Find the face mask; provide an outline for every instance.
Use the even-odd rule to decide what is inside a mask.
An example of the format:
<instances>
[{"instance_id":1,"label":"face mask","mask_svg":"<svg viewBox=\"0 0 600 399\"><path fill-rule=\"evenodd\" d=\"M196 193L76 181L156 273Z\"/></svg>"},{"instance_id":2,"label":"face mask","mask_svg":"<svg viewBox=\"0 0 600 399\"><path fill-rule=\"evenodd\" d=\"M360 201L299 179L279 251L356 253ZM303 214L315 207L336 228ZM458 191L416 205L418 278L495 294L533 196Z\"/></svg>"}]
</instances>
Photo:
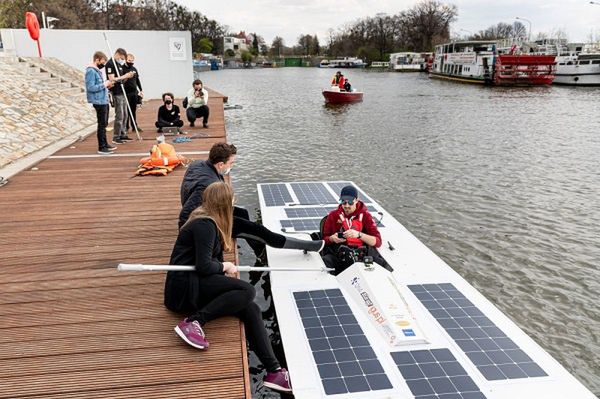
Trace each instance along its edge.
<instances>
[{"instance_id":1,"label":"face mask","mask_svg":"<svg viewBox=\"0 0 600 399\"><path fill-rule=\"evenodd\" d=\"M121 59L117 61L120 66L121 64L121 66L125 64L125 60Z\"/></svg>"},{"instance_id":2,"label":"face mask","mask_svg":"<svg viewBox=\"0 0 600 399\"><path fill-rule=\"evenodd\" d=\"M172 104L172 100L167 100L166 99L165 104L169 105Z\"/></svg>"},{"instance_id":3,"label":"face mask","mask_svg":"<svg viewBox=\"0 0 600 399\"><path fill-rule=\"evenodd\" d=\"M128 67L133 67L134 63L132 62L127 62Z\"/></svg>"},{"instance_id":4,"label":"face mask","mask_svg":"<svg viewBox=\"0 0 600 399\"><path fill-rule=\"evenodd\" d=\"M224 170L221 170L219 173L224 176L229 174L231 170L231 167L228 168Z\"/></svg>"},{"instance_id":5,"label":"face mask","mask_svg":"<svg viewBox=\"0 0 600 399\"><path fill-rule=\"evenodd\" d=\"M103 69L105 65L105 63L99 63L101 64L97 64L97 66L99 69Z\"/></svg>"}]
</instances>

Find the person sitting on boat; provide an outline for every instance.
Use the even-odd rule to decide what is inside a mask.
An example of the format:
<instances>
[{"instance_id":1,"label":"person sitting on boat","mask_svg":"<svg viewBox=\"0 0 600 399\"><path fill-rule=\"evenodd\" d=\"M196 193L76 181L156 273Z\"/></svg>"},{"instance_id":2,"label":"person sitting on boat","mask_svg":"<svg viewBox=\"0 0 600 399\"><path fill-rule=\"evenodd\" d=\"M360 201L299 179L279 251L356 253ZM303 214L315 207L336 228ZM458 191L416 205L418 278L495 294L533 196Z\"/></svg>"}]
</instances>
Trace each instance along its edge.
<instances>
[{"instance_id":1,"label":"person sitting on boat","mask_svg":"<svg viewBox=\"0 0 600 399\"><path fill-rule=\"evenodd\" d=\"M345 78L343 74L341 74L338 83L338 87L340 91L344 91L344 87L346 79Z\"/></svg>"},{"instance_id":2,"label":"person sitting on boat","mask_svg":"<svg viewBox=\"0 0 600 399\"><path fill-rule=\"evenodd\" d=\"M335 274L338 274L350 266L356 261L360 261L365 255L372 256L374 261L385 268L391 271L391 268L376 249L382 245L382 239L374 220L364 203L358 199L358 191L352 184L342 188L338 207L327 215L322 230L322 236L325 242L322 258L326 266L335 269Z\"/></svg>"},{"instance_id":3,"label":"person sitting on boat","mask_svg":"<svg viewBox=\"0 0 600 399\"><path fill-rule=\"evenodd\" d=\"M204 191L211 183L224 181L226 175L228 175L234 163L237 152L235 145L222 142L213 145L209 151L208 160L196 160L189 165L182 181L180 191L182 208L179 215L179 225L180 229L187 222L192 212L201 205ZM266 259L265 244L277 248L293 249L319 252L324 246L324 241L303 240L278 234L257 223L250 221L248 210L236 206L233 210L234 214L232 234L232 238L244 238L253 250L259 261L264 263Z\"/></svg>"},{"instance_id":4,"label":"person sitting on boat","mask_svg":"<svg viewBox=\"0 0 600 399\"><path fill-rule=\"evenodd\" d=\"M351 84L350 84L349 80L345 79L344 86L344 90L347 92L352 92Z\"/></svg>"},{"instance_id":5,"label":"person sitting on boat","mask_svg":"<svg viewBox=\"0 0 600 399\"><path fill-rule=\"evenodd\" d=\"M292 392L291 384L287 370L281 367L275 355L262 319L261 309L254 301L256 291L252 285L236 277L238 270L234 263L224 261L223 252L234 250L235 244L231 237L233 222L233 207L234 197L232 188L225 182L216 182L208 186L204 192L203 204L193 211L186 223L179 232L170 259L170 265L195 265L195 271L168 271L166 278L164 296L164 305L171 311L189 315L174 328L177 335L190 345L198 349L208 349L209 343L203 329L204 324L221 317L234 316L243 321L249 346L256 354L268 371L264 379L265 386L278 391Z\"/></svg>"},{"instance_id":6,"label":"person sitting on boat","mask_svg":"<svg viewBox=\"0 0 600 399\"><path fill-rule=\"evenodd\" d=\"M331 83L332 86L338 86L339 84L340 78L344 75L342 75L341 71L337 71L335 75L333 77Z\"/></svg>"}]
</instances>

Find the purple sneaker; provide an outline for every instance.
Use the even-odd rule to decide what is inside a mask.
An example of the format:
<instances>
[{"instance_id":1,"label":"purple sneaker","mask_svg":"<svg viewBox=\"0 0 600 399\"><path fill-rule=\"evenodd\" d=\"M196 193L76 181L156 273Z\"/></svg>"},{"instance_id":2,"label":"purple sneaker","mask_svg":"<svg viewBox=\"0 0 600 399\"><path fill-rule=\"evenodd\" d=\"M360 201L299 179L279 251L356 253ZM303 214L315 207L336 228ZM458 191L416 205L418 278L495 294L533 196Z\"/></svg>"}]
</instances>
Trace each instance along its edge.
<instances>
[{"instance_id":1,"label":"purple sneaker","mask_svg":"<svg viewBox=\"0 0 600 399\"><path fill-rule=\"evenodd\" d=\"M206 340L205 335L198 321L188 321L187 319L183 319L174 329L177 334L186 342L190 345L196 348L201 349L205 349L209 347L209 342Z\"/></svg>"},{"instance_id":2,"label":"purple sneaker","mask_svg":"<svg viewBox=\"0 0 600 399\"><path fill-rule=\"evenodd\" d=\"M277 391L284 392L292 392L291 382L290 380L289 373L284 367L274 372L268 372L263 381L264 386Z\"/></svg>"}]
</instances>

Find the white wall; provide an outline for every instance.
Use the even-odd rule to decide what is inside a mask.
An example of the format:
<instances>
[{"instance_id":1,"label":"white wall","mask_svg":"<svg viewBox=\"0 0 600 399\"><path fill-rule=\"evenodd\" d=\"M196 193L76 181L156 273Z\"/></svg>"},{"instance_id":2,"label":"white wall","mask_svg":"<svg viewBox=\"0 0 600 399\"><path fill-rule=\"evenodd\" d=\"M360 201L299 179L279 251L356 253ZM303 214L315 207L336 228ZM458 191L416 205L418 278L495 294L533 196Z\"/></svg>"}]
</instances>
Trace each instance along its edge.
<instances>
[{"instance_id":1,"label":"white wall","mask_svg":"<svg viewBox=\"0 0 600 399\"><path fill-rule=\"evenodd\" d=\"M110 56L103 34L105 31L113 53L119 46L136 56L135 65L139 72L142 85L146 99L159 98L163 92L173 92L176 97L184 97L191 86L194 78L192 62L191 33L187 31L118 31L41 29L40 40L43 57L54 57L78 69L83 70L91 63L94 52L99 50ZM26 29L0 29L5 50L18 56L31 57L38 57L37 44L29 36ZM184 44L185 60L171 60L170 42L171 38L183 39Z\"/></svg>"}]
</instances>

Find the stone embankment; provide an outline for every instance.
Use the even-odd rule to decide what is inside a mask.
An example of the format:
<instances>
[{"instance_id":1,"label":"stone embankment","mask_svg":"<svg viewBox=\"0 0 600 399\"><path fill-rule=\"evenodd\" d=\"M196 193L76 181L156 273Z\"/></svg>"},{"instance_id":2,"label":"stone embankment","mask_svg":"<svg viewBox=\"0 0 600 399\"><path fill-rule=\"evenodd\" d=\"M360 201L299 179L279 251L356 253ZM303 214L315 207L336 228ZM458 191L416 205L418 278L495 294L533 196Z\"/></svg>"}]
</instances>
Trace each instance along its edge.
<instances>
[{"instance_id":1,"label":"stone embankment","mask_svg":"<svg viewBox=\"0 0 600 399\"><path fill-rule=\"evenodd\" d=\"M85 92L84 73L53 58L48 59L0 56L0 119L0 169L24 157L32 155L50 145L75 134L85 129L89 132L96 120L94 109L86 102Z\"/></svg>"}]
</instances>

